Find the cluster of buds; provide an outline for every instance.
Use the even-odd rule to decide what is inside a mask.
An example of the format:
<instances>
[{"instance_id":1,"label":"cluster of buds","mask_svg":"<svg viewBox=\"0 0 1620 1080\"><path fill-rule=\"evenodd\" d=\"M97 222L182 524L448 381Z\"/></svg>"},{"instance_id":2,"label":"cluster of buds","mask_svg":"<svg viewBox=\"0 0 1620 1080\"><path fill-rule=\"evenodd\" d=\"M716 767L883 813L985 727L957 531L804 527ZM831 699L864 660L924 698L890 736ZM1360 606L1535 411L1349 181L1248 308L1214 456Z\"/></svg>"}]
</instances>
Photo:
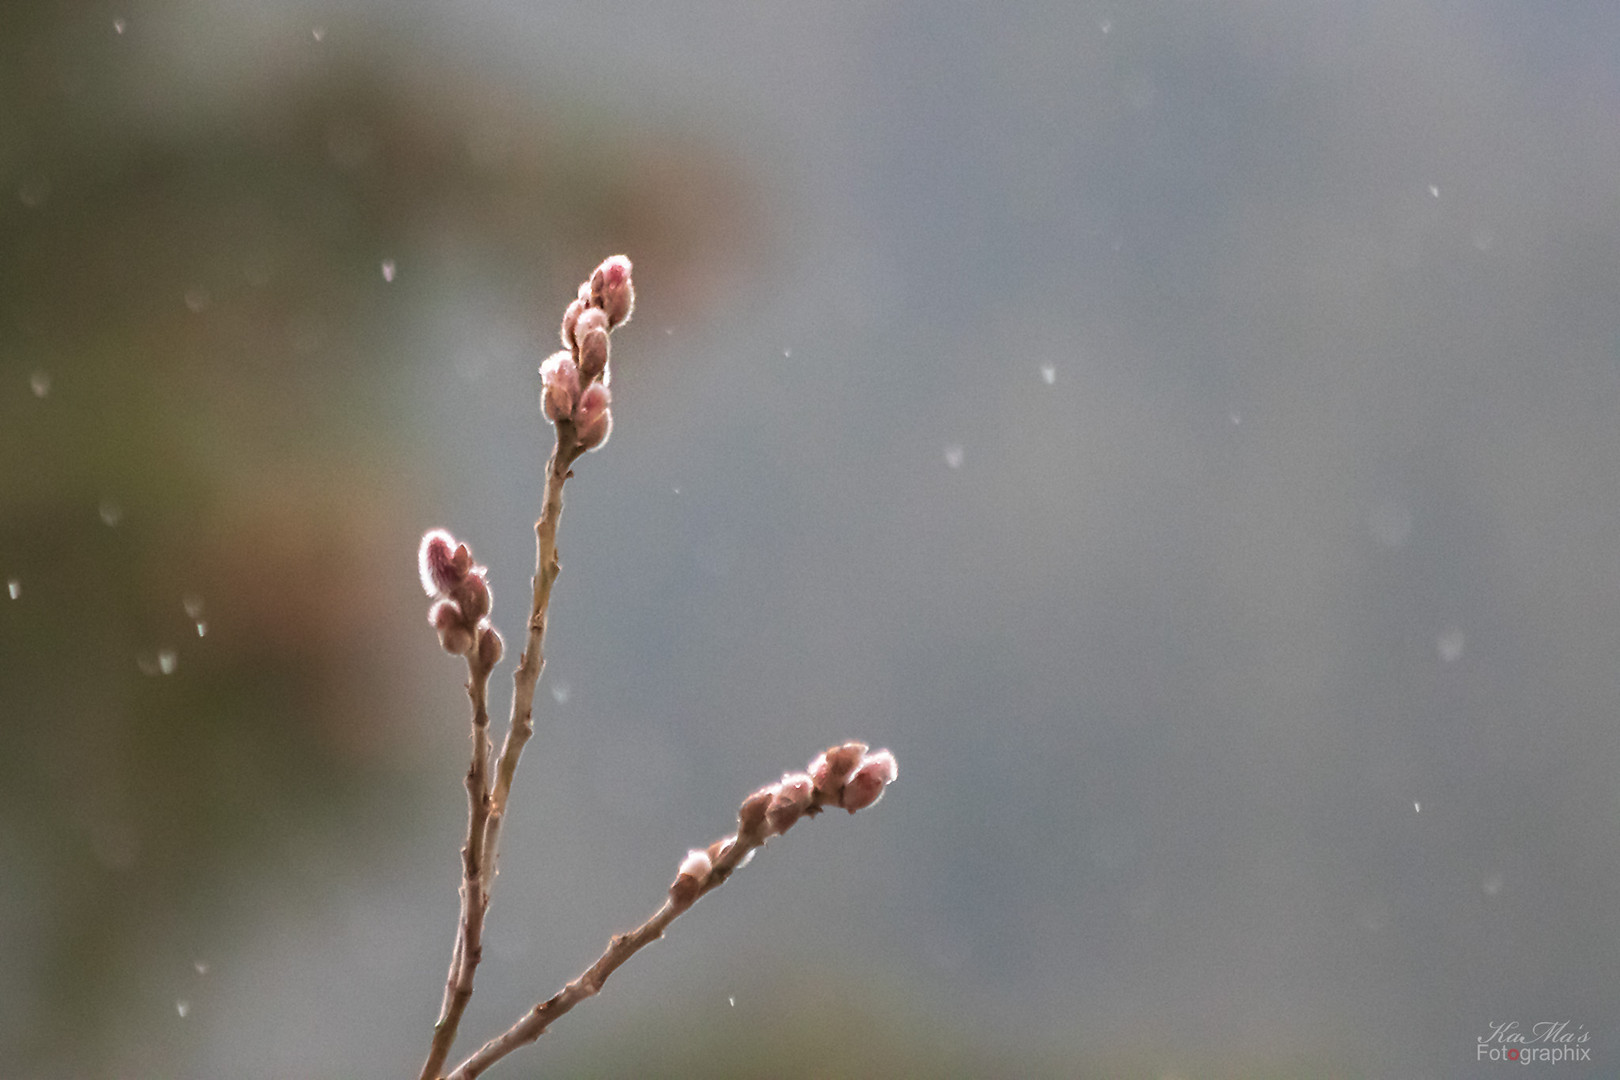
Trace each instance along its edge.
<instances>
[{"instance_id":1,"label":"cluster of buds","mask_svg":"<svg viewBox=\"0 0 1620 1080\"><path fill-rule=\"evenodd\" d=\"M503 648L502 638L489 622L492 599L485 567L474 565L469 548L442 529L433 529L424 535L419 552L419 570L423 588L434 601L429 611L429 621L436 628L443 649L454 655L466 655L487 673L499 661Z\"/></svg>"},{"instance_id":2,"label":"cluster of buds","mask_svg":"<svg viewBox=\"0 0 1620 1080\"><path fill-rule=\"evenodd\" d=\"M634 303L630 260L622 255L607 258L579 288L577 298L566 308L561 327L563 350L551 355L539 368L542 379L541 408L546 418L559 426L569 425L579 450L593 450L605 442L611 430L609 348L609 333L630 318Z\"/></svg>"},{"instance_id":3,"label":"cluster of buds","mask_svg":"<svg viewBox=\"0 0 1620 1080\"><path fill-rule=\"evenodd\" d=\"M888 749L870 752L866 743L850 742L826 750L811 762L807 771L785 774L780 780L751 794L739 807L737 834L716 841L706 849L692 849L682 863L668 893L678 907L689 905L708 888L720 883L735 869L745 864L756 849L770 837L784 833L803 816L812 816L829 806L841 807L852 814L876 803L897 776L897 760Z\"/></svg>"}]
</instances>

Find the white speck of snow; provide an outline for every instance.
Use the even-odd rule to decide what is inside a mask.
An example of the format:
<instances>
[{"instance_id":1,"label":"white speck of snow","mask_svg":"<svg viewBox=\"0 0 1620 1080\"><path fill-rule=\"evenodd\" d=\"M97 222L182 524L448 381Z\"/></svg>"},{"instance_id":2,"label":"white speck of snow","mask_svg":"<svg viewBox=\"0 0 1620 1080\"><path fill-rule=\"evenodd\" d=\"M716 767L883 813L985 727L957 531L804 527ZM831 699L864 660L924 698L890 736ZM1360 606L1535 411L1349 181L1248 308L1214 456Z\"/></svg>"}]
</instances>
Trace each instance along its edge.
<instances>
[{"instance_id":1,"label":"white speck of snow","mask_svg":"<svg viewBox=\"0 0 1620 1080\"><path fill-rule=\"evenodd\" d=\"M1055 384L1056 370L1054 365L1049 363L1040 365L1040 375L1043 381L1047 386Z\"/></svg>"},{"instance_id":2,"label":"white speck of snow","mask_svg":"<svg viewBox=\"0 0 1620 1080\"><path fill-rule=\"evenodd\" d=\"M191 1003L186 1000L182 999L176 1001L176 1012L180 1018L186 1018L191 1010Z\"/></svg>"},{"instance_id":3,"label":"white speck of snow","mask_svg":"<svg viewBox=\"0 0 1620 1080\"><path fill-rule=\"evenodd\" d=\"M117 503L109 499L104 499L99 505L99 515L102 522L109 527L115 527L121 522L123 515L123 510Z\"/></svg>"},{"instance_id":4,"label":"white speck of snow","mask_svg":"<svg viewBox=\"0 0 1620 1080\"><path fill-rule=\"evenodd\" d=\"M173 673L177 664L177 655L173 649L163 649L153 655L149 654L138 656L136 661L139 669L142 673L149 676L168 675Z\"/></svg>"},{"instance_id":5,"label":"white speck of snow","mask_svg":"<svg viewBox=\"0 0 1620 1080\"><path fill-rule=\"evenodd\" d=\"M326 31L325 27L321 26L312 27L312 37L317 42L321 42L324 38Z\"/></svg>"},{"instance_id":6,"label":"white speck of snow","mask_svg":"<svg viewBox=\"0 0 1620 1080\"><path fill-rule=\"evenodd\" d=\"M736 1003L734 996L729 996L728 1001L729 1005L734 1008Z\"/></svg>"},{"instance_id":7,"label":"white speck of snow","mask_svg":"<svg viewBox=\"0 0 1620 1080\"><path fill-rule=\"evenodd\" d=\"M1432 184L1427 188L1432 197L1437 198L1440 196L1440 189L1438 185Z\"/></svg>"},{"instance_id":8,"label":"white speck of snow","mask_svg":"<svg viewBox=\"0 0 1620 1080\"><path fill-rule=\"evenodd\" d=\"M1481 886L1486 895L1495 896L1500 894L1505 883L1504 877L1500 872L1490 874L1484 879Z\"/></svg>"},{"instance_id":9,"label":"white speck of snow","mask_svg":"<svg viewBox=\"0 0 1620 1080\"><path fill-rule=\"evenodd\" d=\"M200 620L195 624L198 637L201 638L206 636L207 628L207 622Z\"/></svg>"},{"instance_id":10,"label":"white speck of snow","mask_svg":"<svg viewBox=\"0 0 1620 1080\"><path fill-rule=\"evenodd\" d=\"M785 348L781 351L784 358L791 358L792 354L791 348Z\"/></svg>"},{"instance_id":11,"label":"white speck of snow","mask_svg":"<svg viewBox=\"0 0 1620 1080\"><path fill-rule=\"evenodd\" d=\"M31 377L30 386L36 398L43 398L50 392L52 381L50 375L43 371L35 371Z\"/></svg>"},{"instance_id":12,"label":"white speck of snow","mask_svg":"<svg viewBox=\"0 0 1620 1080\"><path fill-rule=\"evenodd\" d=\"M963 465L965 454L964 448L959 444L949 444L944 449L944 459L950 469L959 469Z\"/></svg>"},{"instance_id":13,"label":"white speck of snow","mask_svg":"<svg viewBox=\"0 0 1620 1080\"><path fill-rule=\"evenodd\" d=\"M559 704L565 704L569 699L571 692L571 687L565 680L557 680L552 683L551 688L551 693L555 701Z\"/></svg>"},{"instance_id":14,"label":"white speck of snow","mask_svg":"<svg viewBox=\"0 0 1620 1080\"><path fill-rule=\"evenodd\" d=\"M385 281L390 283L394 280L396 272L396 263L392 260L384 260L381 264L381 270L382 276Z\"/></svg>"},{"instance_id":15,"label":"white speck of snow","mask_svg":"<svg viewBox=\"0 0 1620 1080\"><path fill-rule=\"evenodd\" d=\"M211 299L207 291L199 287L193 287L186 291L183 298L186 306L192 313L200 313L209 307Z\"/></svg>"},{"instance_id":16,"label":"white speck of snow","mask_svg":"<svg viewBox=\"0 0 1620 1080\"><path fill-rule=\"evenodd\" d=\"M201 617L204 607L203 599L195 594L187 594L181 598L182 606L187 615L194 620Z\"/></svg>"},{"instance_id":17,"label":"white speck of snow","mask_svg":"<svg viewBox=\"0 0 1620 1080\"><path fill-rule=\"evenodd\" d=\"M199 960L193 963L194 969L199 976L205 976L209 973L210 967L208 961Z\"/></svg>"},{"instance_id":18,"label":"white speck of snow","mask_svg":"<svg viewBox=\"0 0 1620 1080\"><path fill-rule=\"evenodd\" d=\"M7 580L7 588L10 599L15 600L20 597L21 589L20 579L12 578Z\"/></svg>"},{"instance_id":19,"label":"white speck of snow","mask_svg":"<svg viewBox=\"0 0 1620 1080\"><path fill-rule=\"evenodd\" d=\"M1111 20L1104 18L1099 21L1098 26L1102 34L1106 35L1110 33L1112 28L1112 24Z\"/></svg>"},{"instance_id":20,"label":"white speck of snow","mask_svg":"<svg viewBox=\"0 0 1620 1080\"><path fill-rule=\"evenodd\" d=\"M1235 426L1241 425L1243 417L1240 411L1234 409L1229 412L1229 421Z\"/></svg>"},{"instance_id":21,"label":"white speck of snow","mask_svg":"<svg viewBox=\"0 0 1620 1080\"><path fill-rule=\"evenodd\" d=\"M1415 813L1421 813L1421 803L1418 801L1414 801L1413 805Z\"/></svg>"},{"instance_id":22,"label":"white speck of snow","mask_svg":"<svg viewBox=\"0 0 1620 1080\"><path fill-rule=\"evenodd\" d=\"M1451 627L1441 634L1437 640L1437 651L1442 662L1451 663L1456 661L1462 657L1465 645L1465 636L1461 630L1455 627Z\"/></svg>"},{"instance_id":23,"label":"white speck of snow","mask_svg":"<svg viewBox=\"0 0 1620 1080\"><path fill-rule=\"evenodd\" d=\"M115 18L112 24L116 34L122 35L126 28L127 24L125 20L121 18Z\"/></svg>"}]
</instances>

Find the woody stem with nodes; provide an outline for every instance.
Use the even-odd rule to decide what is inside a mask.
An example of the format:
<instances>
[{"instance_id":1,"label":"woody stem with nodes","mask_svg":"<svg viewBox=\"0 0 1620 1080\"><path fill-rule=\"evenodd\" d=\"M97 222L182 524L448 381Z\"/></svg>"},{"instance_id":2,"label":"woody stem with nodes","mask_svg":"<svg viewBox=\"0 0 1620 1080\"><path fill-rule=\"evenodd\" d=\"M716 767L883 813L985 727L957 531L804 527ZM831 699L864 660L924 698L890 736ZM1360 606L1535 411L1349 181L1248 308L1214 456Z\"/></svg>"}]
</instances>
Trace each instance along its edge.
<instances>
[{"instance_id":1,"label":"woody stem with nodes","mask_svg":"<svg viewBox=\"0 0 1620 1080\"><path fill-rule=\"evenodd\" d=\"M444 993L420 1080L441 1080L462 1017L471 998L498 855L498 842L521 752L533 734L533 698L544 667L543 647L551 592L560 568L557 540L565 484L580 456L603 445L611 432L609 334L630 318L634 300L630 260L616 255L604 261L582 285L564 315L561 331L564 347L541 365L541 411L555 425L556 441L547 465L542 511L536 523L536 566L525 647L515 673L511 720L500 753L492 759L487 706L488 679L504 648L489 619L492 600L485 567L474 565L470 549L442 529L428 531L418 556L423 587L434 600L428 615L444 649L467 660L473 750L465 781L468 797L468 832L462 851L460 911ZM447 1080L470 1080L520 1046L535 1041L556 1019L599 990L605 979L639 949L661 937L666 926L747 861L766 840L831 804L853 812L875 803L898 773L893 755L853 741L825 751L802 773L792 773L751 795L740 807L736 833L687 854L661 908L642 927L614 938L598 962L449 1072Z\"/></svg>"}]
</instances>

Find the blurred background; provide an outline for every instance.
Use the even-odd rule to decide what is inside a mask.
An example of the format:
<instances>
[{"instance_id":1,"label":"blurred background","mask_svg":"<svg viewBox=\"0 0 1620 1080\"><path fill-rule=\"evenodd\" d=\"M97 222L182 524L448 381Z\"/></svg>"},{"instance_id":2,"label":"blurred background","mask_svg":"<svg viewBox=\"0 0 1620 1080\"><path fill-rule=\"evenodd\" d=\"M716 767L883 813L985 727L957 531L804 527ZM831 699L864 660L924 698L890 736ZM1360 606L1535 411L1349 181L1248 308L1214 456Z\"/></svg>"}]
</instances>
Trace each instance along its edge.
<instances>
[{"instance_id":1,"label":"blurred background","mask_svg":"<svg viewBox=\"0 0 1620 1080\"><path fill-rule=\"evenodd\" d=\"M536 411L536 372L576 283L608 253L635 259L639 307L615 342L615 437L570 483L538 728L519 778L463 1052L504 1028L656 907L685 849L726 833L743 795L849 736L894 748L902 776L880 808L795 829L532 1049L498 1066L500 1077L1471 1077L1493 1026L1566 1021L1592 1056L1556 1076L1613 1075L1620 1034L1620 9L1609 3L857 3L10 0L0 9L0 1076L29 1078L414 1077L438 1006L454 928L466 745L463 668L437 649L413 562L424 529L448 526L492 568L496 622L511 643L523 626L548 429ZM494 680L497 733L509 701L509 665Z\"/></svg>"}]
</instances>

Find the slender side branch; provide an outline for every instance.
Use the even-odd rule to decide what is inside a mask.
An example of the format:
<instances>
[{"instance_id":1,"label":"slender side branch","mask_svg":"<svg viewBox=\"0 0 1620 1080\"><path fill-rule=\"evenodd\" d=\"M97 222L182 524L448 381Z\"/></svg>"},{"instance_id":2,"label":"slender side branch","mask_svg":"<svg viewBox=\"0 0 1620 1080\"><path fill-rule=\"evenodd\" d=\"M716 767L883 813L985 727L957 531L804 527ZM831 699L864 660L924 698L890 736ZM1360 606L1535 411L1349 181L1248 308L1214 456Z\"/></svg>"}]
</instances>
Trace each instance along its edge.
<instances>
[{"instance_id":1,"label":"slender side branch","mask_svg":"<svg viewBox=\"0 0 1620 1080\"><path fill-rule=\"evenodd\" d=\"M481 958L481 935L488 904L488 893L484 883L483 868L485 860L484 832L489 813L489 763L491 746L488 731L487 687L493 663L484 664L476 649L468 655L469 680L467 690L472 707L472 742L471 759L465 780L469 810L468 835L462 849L463 879L460 889L460 917L440 1013L420 1080L436 1080L449 1055L461 1018L472 995L475 970Z\"/></svg>"},{"instance_id":2,"label":"slender side branch","mask_svg":"<svg viewBox=\"0 0 1620 1080\"><path fill-rule=\"evenodd\" d=\"M840 806L852 813L875 803L897 774L894 758L887 750L868 755L865 743L850 743L831 748L811 763L810 772L785 775L781 781L753 793L739 808L737 833L690 852L669 889L669 896L655 914L635 930L614 936L598 960L551 998L538 1004L502 1034L494 1038L456 1067L445 1080L472 1080L518 1048L537 1040L557 1019L600 991L607 978L642 948L661 938L669 925L708 892L724 883L769 837L786 831L802 816L814 816L829 806Z\"/></svg>"},{"instance_id":3,"label":"slender side branch","mask_svg":"<svg viewBox=\"0 0 1620 1080\"><path fill-rule=\"evenodd\" d=\"M496 766L488 820L485 826L483 884L489 890L497 869L499 836L521 752L533 734L533 700L545 663L543 647L551 592L560 569L557 535L563 508L563 488L571 473L571 465L583 453L574 434L573 425L565 421L557 424L557 440L548 462L542 512L535 525L537 555L532 604L525 648L514 676L514 690L511 720Z\"/></svg>"}]
</instances>

